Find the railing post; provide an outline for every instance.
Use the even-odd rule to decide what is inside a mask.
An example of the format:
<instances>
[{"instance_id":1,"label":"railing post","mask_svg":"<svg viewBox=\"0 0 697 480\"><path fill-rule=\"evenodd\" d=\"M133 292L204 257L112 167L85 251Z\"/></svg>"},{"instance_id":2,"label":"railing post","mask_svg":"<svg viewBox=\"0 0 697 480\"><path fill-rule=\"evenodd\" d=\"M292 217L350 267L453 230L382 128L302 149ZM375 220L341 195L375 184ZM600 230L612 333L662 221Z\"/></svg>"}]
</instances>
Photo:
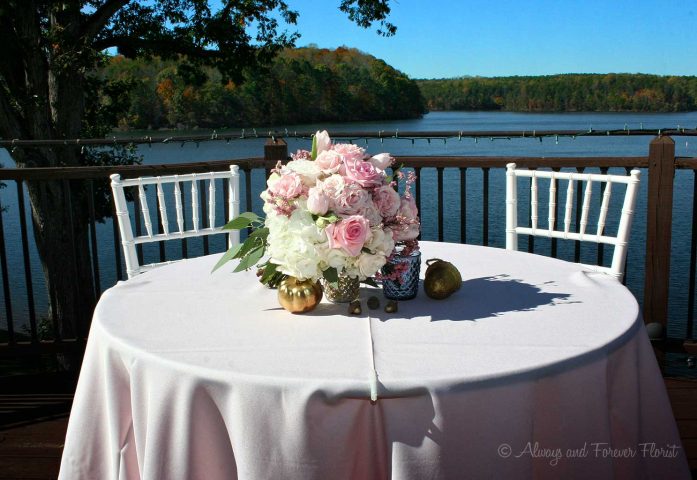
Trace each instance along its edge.
<instances>
[{"instance_id":1,"label":"railing post","mask_svg":"<svg viewBox=\"0 0 697 480\"><path fill-rule=\"evenodd\" d=\"M281 138L268 138L264 146L264 159L268 161L276 161L280 160L285 161L288 157L288 147L286 142Z\"/></svg>"},{"instance_id":2,"label":"railing post","mask_svg":"<svg viewBox=\"0 0 697 480\"><path fill-rule=\"evenodd\" d=\"M671 232L674 176L675 170L675 144L672 138L665 136L660 136L651 141L649 148L646 248L644 295L644 323L661 323L664 333L667 322L671 243Z\"/></svg>"}]
</instances>

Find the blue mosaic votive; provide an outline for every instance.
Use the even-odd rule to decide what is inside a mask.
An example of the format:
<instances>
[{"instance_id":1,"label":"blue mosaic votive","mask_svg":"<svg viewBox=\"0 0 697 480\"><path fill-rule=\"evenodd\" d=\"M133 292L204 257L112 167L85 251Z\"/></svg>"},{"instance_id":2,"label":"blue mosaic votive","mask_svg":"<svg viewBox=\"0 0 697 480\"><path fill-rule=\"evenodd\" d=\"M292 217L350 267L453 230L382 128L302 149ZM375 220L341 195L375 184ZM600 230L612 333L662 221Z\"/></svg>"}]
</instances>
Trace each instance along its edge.
<instances>
[{"instance_id":1,"label":"blue mosaic votive","mask_svg":"<svg viewBox=\"0 0 697 480\"><path fill-rule=\"evenodd\" d=\"M408 263L408 268L403 274L401 280L383 280L382 284L383 288L383 293L386 298L393 300L409 300L415 298L418 292L420 268L421 262L421 251L416 251L407 256L396 255L391 262L392 264L399 263ZM381 272L386 275L389 271L390 265L385 265Z\"/></svg>"}]
</instances>

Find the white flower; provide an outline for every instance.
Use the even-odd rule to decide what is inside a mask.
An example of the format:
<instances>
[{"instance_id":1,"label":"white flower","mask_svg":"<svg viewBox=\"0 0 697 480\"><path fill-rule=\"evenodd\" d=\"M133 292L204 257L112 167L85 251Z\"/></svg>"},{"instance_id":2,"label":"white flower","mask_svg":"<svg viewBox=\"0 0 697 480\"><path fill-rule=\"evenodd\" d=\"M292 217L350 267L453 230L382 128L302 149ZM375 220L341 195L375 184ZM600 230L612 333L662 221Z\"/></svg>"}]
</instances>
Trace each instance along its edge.
<instances>
[{"instance_id":1,"label":"white flower","mask_svg":"<svg viewBox=\"0 0 697 480\"><path fill-rule=\"evenodd\" d=\"M369 159L370 163L372 163L374 167L379 170L383 171L387 168L392 164L393 160L389 153L381 153L374 156Z\"/></svg>"},{"instance_id":2,"label":"white flower","mask_svg":"<svg viewBox=\"0 0 697 480\"><path fill-rule=\"evenodd\" d=\"M314 138L316 146L316 152L318 155L322 152L331 149L331 140L327 131L323 130L324 131L317 131Z\"/></svg>"},{"instance_id":3,"label":"white flower","mask_svg":"<svg viewBox=\"0 0 697 480\"><path fill-rule=\"evenodd\" d=\"M271 174L267 180L267 186L270 190L272 186L279 181L281 177L278 173L275 172Z\"/></svg>"},{"instance_id":4,"label":"white flower","mask_svg":"<svg viewBox=\"0 0 697 480\"><path fill-rule=\"evenodd\" d=\"M288 162L284 167L284 171L291 171L297 173L302 179L304 185L311 187L315 185L318 176L322 173L320 168L314 161L302 159L299 159Z\"/></svg>"},{"instance_id":5,"label":"white flower","mask_svg":"<svg viewBox=\"0 0 697 480\"><path fill-rule=\"evenodd\" d=\"M362 278L372 277L386 262L386 256L379 254L374 254L363 253L357 258L356 265Z\"/></svg>"},{"instance_id":6,"label":"white flower","mask_svg":"<svg viewBox=\"0 0 697 480\"><path fill-rule=\"evenodd\" d=\"M370 240L366 243L365 247L373 253L382 255L389 256L394 249L395 243L392 237L392 233L389 229L373 228Z\"/></svg>"},{"instance_id":7,"label":"white flower","mask_svg":"<svg viewBox=\"0 0 697 480\"><path fill-rule=\"evenodd\" d=\"M349 261L345 266L343 272L346 276L351 277L359 277L359 279L363 280L368 277L362 277L359 269L356 264L354 259L354 261Z\"/></svg>"},{"instance_id":8,"label":"white flower","mask_svg":"<svg viewBox=\"0 0 697 480\"><path fill-rule=\"evenodd\" d=\"M327 248L324 254L324 260L329 267L333 267L339 271L343 270L348 258L347 254L341 249L335 249Z\"/></svg>"},{"instance_id":9,"label":"white flower","mask_svg":"<svg viewBox=\"0 0 697 480\"><path fill-rule=\"evenodd\" d=\"M325 179L317 182L317 187L331 199L337 198L342 192L345 186L344 178L339 174L333 174Z\"/></svg>"}]
</instances>

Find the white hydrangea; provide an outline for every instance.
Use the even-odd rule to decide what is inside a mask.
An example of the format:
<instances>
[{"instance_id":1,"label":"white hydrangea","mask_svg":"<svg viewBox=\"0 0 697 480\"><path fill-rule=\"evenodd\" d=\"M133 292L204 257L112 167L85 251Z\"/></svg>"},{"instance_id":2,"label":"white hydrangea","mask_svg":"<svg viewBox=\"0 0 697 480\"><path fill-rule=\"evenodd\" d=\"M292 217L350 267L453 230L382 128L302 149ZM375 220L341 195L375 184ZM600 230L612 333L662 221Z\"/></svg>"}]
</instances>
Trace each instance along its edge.
<instances>
[{"instance_id":1,"label":"white hydrangea","mask_svg":"<svg viewBox=\"0 0 697 480\"><path fill-rule=\"evenodd\" d=\"M289 218L283 215L271 215L267 217L266 225L269 229L268 244L269 242L268 252L272 262L276 264L282 273L304 279L319 279L322 274L320 267L321 259L317 245L327 241L325 232L317 227L308 211L301 209L295 209Z\"/></svg>"}]
</instances>

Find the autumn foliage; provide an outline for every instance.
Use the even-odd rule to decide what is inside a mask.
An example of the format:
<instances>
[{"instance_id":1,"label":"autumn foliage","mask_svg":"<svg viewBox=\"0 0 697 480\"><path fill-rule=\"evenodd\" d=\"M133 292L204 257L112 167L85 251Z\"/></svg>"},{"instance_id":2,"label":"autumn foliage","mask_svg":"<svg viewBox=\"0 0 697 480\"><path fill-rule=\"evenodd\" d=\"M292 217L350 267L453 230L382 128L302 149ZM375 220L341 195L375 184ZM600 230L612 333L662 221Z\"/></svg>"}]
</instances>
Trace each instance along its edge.
<instances>
[{"instance_id":1,"label":"autumn foliage","mask_svg":"<svg viewBox=\"0 0 697 480\"><path fill-rule=\"evenodd\" d=\"M111 58L100 74L110 81L119 81L129 85L129 104L120 115L115 126L124 129L215 127L242 127L297 124L301 123L412 118L417 117L424 113L424 104L416 83L381 60L354 49L343 47L333 50L308 47L283 51L266 69L247 70L241 82L237 83L227 80L215 69L205 68L195 71L184 68L181 61L154 59L128 59L118 56Z\"/></svg>"}]
</instances>

